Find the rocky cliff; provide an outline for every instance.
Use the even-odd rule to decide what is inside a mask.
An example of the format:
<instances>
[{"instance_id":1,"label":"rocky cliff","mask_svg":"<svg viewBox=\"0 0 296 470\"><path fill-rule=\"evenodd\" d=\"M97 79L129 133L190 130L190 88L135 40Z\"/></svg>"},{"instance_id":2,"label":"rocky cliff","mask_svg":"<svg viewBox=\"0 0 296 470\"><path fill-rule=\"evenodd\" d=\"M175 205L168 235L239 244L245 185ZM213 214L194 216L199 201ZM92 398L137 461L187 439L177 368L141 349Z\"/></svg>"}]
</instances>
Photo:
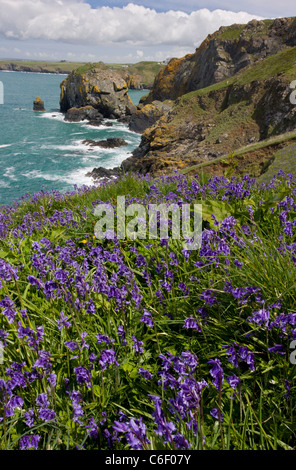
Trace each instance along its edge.
<instances>
[{"instance_id":1,"label":"rocky cliff","mask_svg":"<svg viewBox=\"0 0 296 470\"><path fill-rule=\"evenodd\" d=\"M100 112L104 118L124 118L133 114L137 110L132 102L128 94L128 88L124 79L117 73L101 67L92 65L89 65L73 71L69 75L61 84L60 107L61 111L64 112L71 108L78 108L91 106Z\"/></svg>"},{"instance_id":2,"label":"rocky cliff","mask_svg":"<svg viewBox=\"0 0 296 470\"><path fill-rule=\"evenodd\" d=\"M134 151L134 155L121 164L125 171L133 170L144 174L148 172L156 175L215 160L251 143L258 142L296 129L296 106L290 102L291 82L296 79L296 48L286 45L295 43L295 19L285 19L272 22L271 29L274 35L270 41L254 36L252 40L259 51L259 42L266 58L257 59L232 76L222 81L218 81L210 86L185 94L178 98L170 111L159 119L154 125L144 131L140 147ZM279 24L278 36L283 27L286 31L286 43L275 47L275 24ZM257 32L258 22L253 22L242 29L246 31L253 27ZM194 82L194 75L188 76L188 83L184 81L184 89ZM272 55L271 51L279 49L283 50ZM198 77L196 83L201 83ZM183 58L184 63L189 59ZM205 63L205 68L210 64Z\"/></svg>"},{"instance_id":3,"label":"rocky cliff","mask_svg":"<svg viewBox=\"0 0 296 470\"><path fill-rule=\"evenodd\" d=\"M235 25L228 27L222 27L216 32L208 36L194 54L188 55L181 59L173 59L157 75L151 92L146 100L146 104L156 100L176 99L186 93L206 87L233 76L246 66L254 64L259 60L282 51L289 47L296 45L296 18L281 18L273 20L258 21L254 20L245 25Z\"/></svg>"}]
</instances>

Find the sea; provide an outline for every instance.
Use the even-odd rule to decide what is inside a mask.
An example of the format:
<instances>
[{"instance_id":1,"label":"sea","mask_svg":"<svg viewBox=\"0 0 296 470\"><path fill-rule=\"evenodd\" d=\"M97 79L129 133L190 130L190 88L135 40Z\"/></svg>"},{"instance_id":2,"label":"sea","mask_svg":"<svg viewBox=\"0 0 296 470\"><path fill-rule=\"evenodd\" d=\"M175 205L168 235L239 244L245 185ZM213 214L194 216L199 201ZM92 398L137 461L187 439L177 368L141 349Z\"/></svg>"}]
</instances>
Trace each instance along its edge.
<instances>
[{"instance_id":1,"label":"sea","mask_svg":"<svg viewBox=\"0 0 296 470\"><path fill-rule=\"evenodd\" d=\"M86 122L70 123L64 121L64 115L59 111L60 83L67 75L0 71L0 85L3 84L3 105L0 98L0 205L10 205L26 194L32 195L42 189L49 190L55 189L64 192L73 190L74 186L93 185L93 180L85 175L97 167L112 168L120 165L122 161L129 157L134 149L139 145L141 138L139 134L129 131L128 126L113 120L106 120L98 127L90 126ZM122 138L127 142L127 146L111 149L105 149L98 147L91 147L82 143L84 139L95 140L103 140L112 137ZM148 90L130 90L129 95L134 104L138 104L141 97L147 94ZM33 111L33 101L39 95L44 102L46 112L39 112Z\"/></svg>"}]
</instances>

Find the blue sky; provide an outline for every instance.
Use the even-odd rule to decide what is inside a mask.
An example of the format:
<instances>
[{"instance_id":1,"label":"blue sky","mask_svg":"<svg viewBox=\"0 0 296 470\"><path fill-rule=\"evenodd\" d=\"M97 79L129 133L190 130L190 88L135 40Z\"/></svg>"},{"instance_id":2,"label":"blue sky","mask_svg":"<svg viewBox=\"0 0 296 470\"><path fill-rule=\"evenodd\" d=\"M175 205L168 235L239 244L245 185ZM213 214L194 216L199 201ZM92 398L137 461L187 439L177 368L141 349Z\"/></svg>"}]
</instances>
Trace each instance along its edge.
<instances>
[{"instance_id":1,"label":"blue sky","mask_svg":"<svg viewBox=\"0 0 296 470\"><path fill-rule=\"evenodd\" d=\"M295 15L295 0L268 0L243 0L239 2L228 0L212 0L208 1L198 0L168 0L160 2L156 0L140 0L131 2L120 0L0 0L0 58L14 58L43 60L97 61L124 63L133 63L142 60L154 60L161 61L170 57L181 57L188 53L192 53L205 37L221 27L236 23L246 23L252 19L271 18Z\"/></svg>"}]
</instances>

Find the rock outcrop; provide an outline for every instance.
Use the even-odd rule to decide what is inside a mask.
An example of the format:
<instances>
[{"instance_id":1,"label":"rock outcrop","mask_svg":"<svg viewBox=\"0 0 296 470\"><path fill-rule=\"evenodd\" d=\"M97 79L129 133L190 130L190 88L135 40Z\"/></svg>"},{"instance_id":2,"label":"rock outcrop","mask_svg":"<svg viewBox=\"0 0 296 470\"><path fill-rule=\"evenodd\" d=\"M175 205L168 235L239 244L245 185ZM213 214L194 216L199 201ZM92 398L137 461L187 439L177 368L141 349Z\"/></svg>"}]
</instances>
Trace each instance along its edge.
<instances>
[{"instance_id":1,"label":"rock outcrop","mask_svg":"<svg viewBox=\"0 0 296 470\"><path fill-rule=\"evenodd\" d=\"M42 112L46 111L44 105L44 101L38 96L37 96L33 103L33 109L34 111L38 111Z\"/></svg>"},{"instance_id":2,"label":"rock outcrop","mask_svg":"<svg viewBox=\"0 0 296 470\"><path fill-rule=\"evenodd\" d=\"M95 180L107 179L108 180L112 178L117 177L121 174L122 174L122 170L118 167L116 167L112 169L108 169L101 167L97 167L99 168L95 168L90 172L89 172L84 176L90 177Z\"/></svg>"},{"instance_id":3,"label":"rock outcrop","mask_svg":"<svg viewBox=\"0 0 296 470\"><path fill-rule=\"evenodd\" d=\"M152 89L144 103L150 103L155 100L163 101L169 99L174 100L186 93L206 87L233 76L246 66L253 64L262 59L296 45L296 18L281 18L274 20L268 20L260 21L254 20L245 25L235 25L228 27L222 27L216 32L207 37L194 54L190 54L180 59L173 59L157 75Z\"/></svg>"},{"instance_id":4,"label":"rock outcrop","mask_svg":"<svg viewBox=\"0 0 296 470\"><path fill-rule=\"evenodd\" d=\"M124 79L118 74L112 71L91 65L89 67L78 69L70 73L69 75L61 84L60 106L61 112L66 112L71 108L79 108L87 106L91 106L97 110L105 118L111 118L113 119L124 118L131 115L136 111L136 107L132 102L128 94L128 88Z\"/></svg>"},{"instance_id":5,"label":"rock outcrop","mask_svg":"<svg viewBox=\"0 0 296 470\"><path fill-rule=\"evenodd\" d=\"M68 109L65 115L65 121L72 122L78 122L86 120L91 122L94 123L100 124L103 120L103 115L96 109L92 106L84 106L86 107L77 108L75 107Z\"/></svg>"},{"instance_id":6,"label":"rock outcrop","mask_svg":"<svg viewBox=\"0 0 296 470\"><path fill-rule=\"evenodd\" d=\"M142 134L145 130L153 125L165 114L169 112L172 107L172 103L164 103L160 101L153 101L152 103L144 106L138 106L137 112L133 114L129 122L129 129L134 132L140 133Z\"/></svg>"},{"instance_id":7,"label":"rock outcrop","mask_svg":"<svg viewBox=\"0 0 296 470\"><path fill-rule=\"evenodd\" d=\"M105 140L96 141L88 139L82 141L83 144L93 147L110 148L108 149L116 148L128 145L126 141L124 139L118 138L108 138Z\"/></svg>"},{"instance_id":8,"label":"rock outcrop","mask_svg":"<svg viewBox=\"0 0 296 470\"><path fill-rule=\"evenodd\" d=\"M220 157L227 156L235 150L260 141L291 131L296 131L296 106L290 102L291 90L290 85L292 80L296 75L296 47L285 48L282 52L272 55L245 68L233 77L206 88L195 91L178 98L171 111L161 117L156 124L144 131L140 145L127 160L122 163L123 171L132 171L144 174L149 173L156 175L191 166L211 162Z\"/></svg>"}]
</instances>

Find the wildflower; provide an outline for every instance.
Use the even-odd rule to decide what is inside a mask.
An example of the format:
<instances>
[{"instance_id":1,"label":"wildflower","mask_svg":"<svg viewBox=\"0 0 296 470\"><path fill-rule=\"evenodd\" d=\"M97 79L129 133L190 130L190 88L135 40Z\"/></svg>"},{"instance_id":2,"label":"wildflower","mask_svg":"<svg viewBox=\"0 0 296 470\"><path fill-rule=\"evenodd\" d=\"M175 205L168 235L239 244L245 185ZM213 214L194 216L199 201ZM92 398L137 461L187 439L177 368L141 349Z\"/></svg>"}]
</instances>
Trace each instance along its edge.
<instances>
[{"instance_id":1,"label":"wildflower","mask_svg":"<svg viewBox=\"0 0 296 470\"><path fill-rule=\"evenodd\" d=\"M191 316L189 318L185 319L185 324L184 322L183 328L188 329L193 329L199 332L201 332L201 328L200 327L197 323L195 319Z\"/></svg>"},{"instance_id":2,"label":"wildflower","mask_svg":"<svg viewBox=\"0 0 296 470\"><path fill-rule=\"evenodd\" d=\"M91 387L91 376L89 371L85 368L81 366L77 366L79 367L74 368L74 372L76 376L76 381L77 379L78 384L83 385L87 385L85 386Z\"/></svg>"},{"instance_id":3,"label":"wildflower","mask_svg":"<svg viewBox=\"0 0 296 470\"><path fill-rule=\"evenodd\" d=\"M152 318L151 314L147 311L145 309L144 314L141 319L140 322L146 323L149 327L153 328L154 326L153 318Z\"/></svg>"},{"instance_id":4,"label":"wildflower","mask_svg":"<svg viewBox=\"0 0 296 470\"><path fill-rule=\"evenodd\" d=\"M123 345L126 345L127 344L126 337L126 333L122 325L119 325L118 328L117 333L118 335L121 339Z\"/></svg>"},{"instance_id":5,"label":"wildflower","mask_svg":"<svg viewBox=\"0 0 296 470\"><path fill-rule=\"evenodd\" d=\"M10 324L12 324L15 318L16 314L15 306L14 302L10 300L10 299L6 294L4 298L4 299L0 301L0 307L4 308L3 309L3 314L7 319Z\"/></svg>"},{"instance_id":6,"label":"wildflower","mask_svg":"<svg viewBox=\"0 0 296 470\"><path fill-rule=\"evenodd\" d=\"M81 418L84 414L84 412L81 405L80 404L81 399L82 401L82 397L81 393L75 390L74 389L71 393L70 398L72 402L73 410L73 421L81 426L83 426L83 424L80 420L80 416Z\"/></svg>"},{"instance_id":7,"label":"wildflower","mask_svg":"<svg viewBox=\"0 0 296 470\"><path fill-rule=\"evenodd\" d=\"M143 450L143 445L151 444L146 435L146 427L143 422L143 418L141 416L140 419L136 419L132 418L126 423L118 421L114 421L113 430L120 433L125 433L126 440L131 448L135 450Z\"/></svg>"},{"instance_id":8,"label":"wildflower","mask_svg":"<svg viewBox=\"0 0 296 470\"><path fill-rule=\"evenodd\" d=\"M45 408L43 408L39 410L39 412L38 417L45 422L51 421L52 420L56 418L56 413L52 410Z\"/></svg>"},{"instance_id":9,"label":"wildflower","mask_svg":"<svg viewBox=\"0 0 296 470\"><path fill-rule=\"evenodd\" d=\"M284 349L283 345L277 344L276 343L273 347L269 348L268 349L269 352L275 353L281 355L285 355L286 353L285 349Z\"/></svg>"},{"instance_id":10,"label":"wildflower","mask_svg":"<svg viewBox=\"0 0 296 470\"><path fill-rule=\"evenodd\" d=\"M115 351L112 349L108 349L110 350L104 350L102 351L100 356L99 363L101 367L102 370L104 370L107 368L107 364L111 364L113 363L117 366L119 366L119 364L116 359L115 355Z\"/></svg>"},{"instance_id":11,"label":"wildflower","mask_svg":"<svg viewBox=\"0 0 296 470\"><path fill-rule=\"evenodd\" d=\"M114 343L114 339L110 339L107 335L104 335L99 333L98 335L97 333L97 340L98 344L107 343L105 344L110 345L112 343Z\"/></svg>"},{"instance_id":12,"label":"wildflower","mask_svg":"<svg viewBox=\"0 0 296 470\"><path fill-rule=\"evenodd\" d=\"M222 423L223 421L223 414L224 413L220 412L220 418L219 417L219 412L218 408L213 408L210 412L211 416L218 420L220 419L221 421Z\"/></svg>"},{"instance_id":13,"label":"wildflower","mask_svg":"<svg viewBox=\"0 0 296 470\"><path fill-rule=\"evenodd\" d=\"M92 416L89 420L88 425L85 426L85 427L88 431L88 435L93 438L96 439L98 436L98 426L97 426L93 417Z\"/></svg>"},{"instance_id":14,"label":"wildflower","mask_svg":"<svg viewBox=\"0 0 296 470\"><path fill-rule=\"evenodd\" d=\"M24 413L25 420L24 420L28 427L33 427L35 423L34 420L34 410L35 409L31 408L28 410L29 411Z\"/></svg>"},{"instance_id":15,"label":"wildflower","mask_svg":"<svg viewBox=\"0 0 296 470\"><path fill-rule=\"evenodd\" d=\"M212 306L215 302L216 304L216 297L214 293L210 290L207 290L200 294L199 293L199 297L204 300L204 302L208 305Z\"/></svg>"},{"instance_id":16,"label":"wildflower","mask_svg":"<svg viewBox=\"0 0 296 470\"><path fill-rule=\"evenodd\" d=\"M72 326L71 322L69 322L67 318L63 312L61 312L60 315L60 320L57 320L59 330L61 330L64 326L64 328L68 328Z\"/></svg>"},{"instance_id":17,"label":"wildflower","mask_svg":"<svg viewBox=\"0 0 296 470\"><path fill-rule=\"evenodd\" d=\"M226 378L227 381L233 390L235 390L239 384L240 383L240 379L235 375L231 376L230 376Z\"/></svg>"},{"instance_id":18,"label":"wildflower","mask_svg":"<svg viewBox=\"0 0 296 470\"><path fill-rule=\"evenodd\" d=\"M285 379L284 380L284 384L287 391L287 392L284 396L287 401L290 397L290 390L291 386L290 382Z\"/></svg>"},{"instance_id":19,"label":"wildflower","mask_svg":"<svg viewBox=\"0 0 296 470\"><path fill-rule=\"evenodd\" d=\"M51 388L54 388L56 385L57 379L57 375L55 373L51 373L47 379L50 384Z\"/></svg>"},{"instance_id":20,"label":"wildflower","mask_svg":"<svg viewBox=\"0 0 296 470\"><path fill-rule=\"evenodd\" d=\"M79 349L79 344L75 341L68 341L64 342L64 345L69 349L72 351L76 351L74 350Z\"/></svg>"},{"instance_id":21,"label":"wildflower","mask_svg":"<svg viewBox=\"0 0 296 470\"><path fill-rule=\"evenodd\" d=\"M36 435L32 435L28 436L23 436L20 440L20 450L32 449L38 449L39 439L40 441L40 436Z\"/></svg>"},{"instance_id":22,"label":"wildflower","mask_svg":"<svg viewBox=\"0 0 296 470\"><path fill-rule=\"evenodd\" d=\"M139 354L144 352L144 349L142 347L144 343L142 342L144 341L138 341L134 335L132 338L132 339L134 343L133 345L133 349L134 349L137 355L139 355Z\"/></svg>"},{"instance_id":23,"label":"wildflower","mask_svg":"<svg viewBox=\"0 0 296 470\"><path fill-rule=\"evenodd\" d=\"M239 347L238 356L239 354L240 359L241 359L249 365L249 369L252 371L256 370L255 369L255 357L253 353L247 348L249 347Z\"/></svg>"},{"instance_id":24,"label":"wildflower","mask_svg":"<svg viewBox=\"0 0 296 470\"><path fill-rule=\"evenodd\" d=\"M139 368L139 374L143 376L146 380L152 380L153 378L152 374L149 371L142 368Z\"/></svg>"},{"instance_id":25,"label":"wildflower","mask_svg":"<svg viewBox=\"0 0 296 470\"><path fill-rule=\"evenodd\" d=\"M217 359L212 359L208 361L208 365L209 364L213 365L213 367L210 372L210 373L213 378L213 383L217 389L218 390L222 390L223 383L224 377L224 373L222 367L221 368L222 365L220 360L216 358Z\"/></svg>"},{"instance_id":26,"label":"wildflower","mask_svg":"<svg viewBox=\"0 0 296 470\"><path fill-rule=\"evenodd\" d=\"M39 358L35 361L34 366L35 367L39 367L45 370L46 374L51 368L51 366L50 357L51 357L49 352L43 351L38 351L38 354Z\"/></svg>"},{"instance_id":27,"label":"wildflower","mask_svg":"<svg viewBox=\"0 0 296 470\"><path fill-rule=\"evenodd\" d=\"M43 408L47 408L49 405L50 404L48 400L47 399L47 394L45 393L41 393L43 394L38 395L36 399L36 403L38 407Z\"/></svg>"},{"instance_id":28,"label":"wildflower","mask_svg":"<svg viewBox=\"0 0 296 470\"><path fill-rule=\"evenodd\" d=\"M188 449L192 446L188 441L182 434L178 433L177 433L174 438L174 442L177 448L180 449Z\"/></svg>"}]
</instances>

